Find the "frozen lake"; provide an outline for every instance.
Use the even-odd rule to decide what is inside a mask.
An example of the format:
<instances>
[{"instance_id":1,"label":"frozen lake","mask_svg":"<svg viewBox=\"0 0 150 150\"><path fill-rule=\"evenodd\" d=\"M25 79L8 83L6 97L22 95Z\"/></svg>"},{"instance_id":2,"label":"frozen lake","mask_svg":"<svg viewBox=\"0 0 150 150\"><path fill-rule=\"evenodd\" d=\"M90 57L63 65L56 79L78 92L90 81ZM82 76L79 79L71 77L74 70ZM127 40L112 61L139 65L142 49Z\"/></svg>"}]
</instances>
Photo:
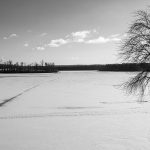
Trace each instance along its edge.
<instances>
[{"instance_id":1,"label":"frozen lake","mask_svg":"<svg viewBox=\"0 0 150 150\"><path fill-rule=\"evenodd\" d=\"M88 72L62 72L55 74L0 74L0 102L2 105L0 108L0 149L5 150L148 150L150 146L150 103L137 103L137 97L127 96L124 91L123 91L117 87L134 74L114 72L98 72L90 71ZM9 103L2 103L8 99Z\"/></svg>"}]
</instances>

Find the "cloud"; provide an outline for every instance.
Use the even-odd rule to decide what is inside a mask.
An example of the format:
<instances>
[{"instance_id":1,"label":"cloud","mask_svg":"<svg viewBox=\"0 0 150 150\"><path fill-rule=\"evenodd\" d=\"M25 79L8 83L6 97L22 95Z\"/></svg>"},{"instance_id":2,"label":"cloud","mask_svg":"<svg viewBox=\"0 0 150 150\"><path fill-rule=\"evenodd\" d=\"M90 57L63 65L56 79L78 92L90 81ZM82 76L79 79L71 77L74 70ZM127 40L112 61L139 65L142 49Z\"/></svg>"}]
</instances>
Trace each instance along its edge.
<instances>
[{"instance_id":1,"label":"cloud","mask_svg":"<svg viewBox=\"0 0 150 150\"><path fill-rule=\"evenodd\" d=\"M74 42L88 44L98 44L111 42L116 41L120 41L122 38L123 37L119 34L114 34L107 37L106 38L102 36L99 36L96 38L97 35L99 35L99 32L95 29L91 30L86 30L82 31L74 32L71 33L71 36L68 35L67 38L72 37L72 42L71 40L72 44Z\"/></svg>"},{"instance_id":2,"label":"cloud","mask_svg":"<svg viewBox=\"0 0 150 150\"><path fill-rule=\"evenodd\" d=\"M84 31L73 32L71 33L72 37L81 39L85 39L90 33L91 31L86 30Z\"/></svg>"},{"instance_id":3,"label":"cloud","mask_svg":"<svg viewBox=\"0 0 150 150\"><path fill-rule=\"evenodd\" d=\"M127 33L126 33L122 35L123 38L127 37Z\"/></svg>"},{"instance_id":4,"label":"cloud","mask_svg":"<svg viewBox=\"0 0 150 150\"><path fill-rule=\"evenodd\" d=\"M121 36L120 35L120 34L114 34L109 37L114 38Z\"/></svg>"},{"instance_id":5,"label":"cloud","mask_svg":"<svg viewBox=\"0 0 150 150\"><path fill-rule=\"evenodd\" d=\"M121 34L113 34L115 35L110 35L110 36L106 38L102 36L100 36L97 38L88 40L84 43L93 44L99 44L111 42L117 41L121 41L122 37L122 36L119 35Z\"/></svg>"},{"instance_id":6,"label":"cloud","mask_svg":"<svg viewBox=\"0 0 150 150\"><path fill-rule=\"evenodd\" d=\"M123 39L121 38L117 37L115 38L111 38L110 41L121 41Z\"/></svg>"},{"instance_id":7,"label":"cloud","mask_svg":"<svg viewBox=\"0 0 150 150\"><path fill-rule=\"evenodd\" d=\"M88 40L84 43L93 44L101 44L111 42L117 41L121 41L121 38L117 37L106 38L101 36L100 36L97 38Z\"/></svg>"},{"instance_id":8,"label":"cloud","mask_svg":"<svg viewBox=\"0 0 150 150\"><path fill-rule=\"evenodd\" d=\"M10 38L19 36L16 34L12 34L8 36L10 37Z\"/></svg>"},{"instance_id":9,"label":"cloud","mask_svg":"<svg viewBox=\"0 0 150 150\"><path fill-rule=\"evenodd\" d=\"M86 30L82 31L72 32L71 35L67 36L73 41L71 42L84 43L86 39L90 37L91 35L95 33L96 30Z\"/></svg>"},{"instance_id":10,"label":"cloud","mask_svg":"<svg viewBox=\"0 0 150 150\"><path fill-rule=\"evenodd\" d=\"M65 44L69 43L69 40L68 39L64 39L60 38L60 39L53 40L52 39L50 43L45 46L49 47L58 47Z\"/></svg>"},{"instance_id":11,"label":"cloud","mask_svg":"<svg viewBox=\"0 0 150 150\"><path fill-rule=\"evenodd\" d=\"M85 30L81 31L73 32L67 35L63 38L55 39L52 40L48 43L44 44L41 46L37 46L36 49L39 50L44 50L48 47L58 48L59 47L63 45L65 45L70 43L74 43L91 44L104 44L110 42L114 42L121 41L124 36L125 38L125 35L117 34L113 34L109 36L105 37L100 35L100 33L95 29L91 30ZM43 36L47 35L47 33L42 33L41 36Z\"/></svg>"},{"instance_id":12,"label":"cloud","mask_svg":"<svg viewBox=\"0 0 150 150\"><path fill-rule=\"evenodd\" d=\"M24 46L25 47L29 47L29 43L25 43Z\"/></svg>"},{"instance_id":13,"label":"cloud","mask_svg":"<svg viewBox=\"0 0 150 150\"><path fill-rule=\"evenodd\" d=\"M5 40L7 40L13 38L17 38L18 36L18 35L14 33L12 34L11 34L2 38Z\"/></svg>"},{"instance_id":14,"label":"cloud","mask_svg":"<svg viewBox=\"0 0 150 150\"><path fill-rule=\"evenodd\" d=\"M95 33L97 33L99 32L95 29L91 30Z\"/></svg>"},{"instance_id":15,"label":"cloud","mask_svg":"<svg viewBox=\"0 0 150 150\"><path fill-rule=\"evenodd\" d=\"M9 39L7 37L3 37L4 41L5 40Z\"/></svg>"},{"instance_id":16,"label":"cloud","mask_svg":"<svg viewBox=\"0 0 150 150\"><path fill-rule=\"evenodd\" d=\"M91 39L87 41L85 42L89 44L94 44L105 43L109 42L110 39L102 37L101 35L100 37L93 39Z\"/></svg>"},{"instance_id":17,"label":"cloud","mask_svg":"<svg viewBox=\"0 0 150 150\"><path fill-rule=\"evenodd\" d=\"M43 37L49 34L45 32L43 33L42 34L41 32L40 37Z\"/></svg>"},{"instance_id":18,"label":"cloud","mask_svg":"<svg viewBox=\"0 0 150 150\"><path fill-rule=\"evenodd\" d=\"M77 42L75 43L84 43L87 37L89 37L89 36L92 32L94 33L96 32L95 28L94 30L85 30L81 31L73 32L67 35L63 38L55 39L51 40L49 43L45 44L44 43L42 47L36 47L35 49L39 50L43 50L48 47L56 47L56 48L66 44ZM39 36L46 36L47 34L48 33L43 33Z\"/></svg>"},{"instance_id":19,"label":"cloud","mask_svg":"<svg viewBox=\"0 0 150 150\"><path fill-rule=\"evenodd\" d=\"M115 34L110 36L110 38L114 39L115 40L121 40L126 37L127 37L127 36L126 32L125 34Z\"/></svg>"},{"instance_id":20,"label":"cloud","mask_svg":"<svg viewBox=\"0 0 150 150\"><path fill-rule=\"evenodd\" d=\"M41 46L37 46L36 49L37 50L41 51L45 50L45 47Z\"/></svg>"}]
</instances>

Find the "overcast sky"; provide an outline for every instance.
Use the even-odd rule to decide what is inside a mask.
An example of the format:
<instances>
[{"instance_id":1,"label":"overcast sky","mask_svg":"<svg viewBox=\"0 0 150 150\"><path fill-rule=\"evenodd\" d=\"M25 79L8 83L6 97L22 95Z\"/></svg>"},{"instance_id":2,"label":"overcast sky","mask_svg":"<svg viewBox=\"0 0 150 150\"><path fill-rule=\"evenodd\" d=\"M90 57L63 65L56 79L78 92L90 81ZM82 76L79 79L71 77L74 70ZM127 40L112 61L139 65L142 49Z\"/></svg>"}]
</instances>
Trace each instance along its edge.
<instances>
[{"instance_id":1,"label":"overcast sky","mask_svg":"<svg viewBox=\"0 0 150 150\"><path fill-rule=\"evenodd\" d=\"M109 63L115 63L120 61L117 58L117 53L121 39L125 37L125 33L128 29L129 25L133 19L133 12L139 9L145 9L149 5L148 0L0 0L0 58L4 60L10 59L14 61L24 61L28 63L42 60L53 62L56 64L86 64Z\"/></svg>"}]
</instances>

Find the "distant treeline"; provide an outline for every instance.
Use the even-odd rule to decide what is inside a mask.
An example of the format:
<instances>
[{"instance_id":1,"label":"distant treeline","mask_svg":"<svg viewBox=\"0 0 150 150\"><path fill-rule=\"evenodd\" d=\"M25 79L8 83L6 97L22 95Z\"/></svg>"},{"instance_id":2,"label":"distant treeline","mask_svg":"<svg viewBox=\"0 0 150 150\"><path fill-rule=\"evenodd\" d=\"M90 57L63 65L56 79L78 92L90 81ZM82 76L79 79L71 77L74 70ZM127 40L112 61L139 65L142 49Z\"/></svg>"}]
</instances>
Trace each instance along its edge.
<instances>
[{"instance_id":1,"label":"distant treeline","mask_svg":"<svg viewBox=\"0 0 150 150\"><path fill-rule=\"evenodd\" d=\"M144 71L142 70L150 71L150 64L146 63L137 64L135 63L124 63L120 64L111 64L97 65L99 64L91 65L58 65L56 66L57 70L62 71L74 71L91 70L106 71L124 71L128 72L135 71Z\"/></svg>"},{"instance_id":2,"label":"distant treeline","mask_svg":"<svg viewBox=\"0 0 150 150\"><path fill-rule=\"evenodd\" d=\"M133 71L150 71L150 64L148 63L139 63L141 64L135 63L125 63L121 64L113 64L101 65L99 69L99 71L130 71L128 72Z\"/></svg>"},{"instance_id":3,"label":"distant treeline","mask_svg":"<svg viewBox=\"0 0 150 150\"><path fill-rule=\"evenodd\" d=\"M131 63L113 64L107 64L101 65L97 64L93 65L55 65L54 63L50 63L42 61L38 64L39 63L25 64L24 62L18 63L14 63L11 61L8 61L4 62L0 62L0 73L51 73L61 71L86 71L91 70L104 71L124 71L128 72L137 71L150 71L150 64L148 63L143 63L139 64L135 63Z\"/></svg>"},{"instance_id":4,"label":"distant treeline","mask_svg":"<svg viewBox=\"0 0 150 150\"><path fill-rule=\"evenodd\" d=\"M23 62L20 63L16 62L18 63L13 63L10 59L9 61L3 62L0 63L0 73L50 73L57 72L57 70L54 64L55 63L50 63L42 61L41 62L40 64L39 64L35 62L36 63L27 64Z\"/></svg>"}]
</instances>

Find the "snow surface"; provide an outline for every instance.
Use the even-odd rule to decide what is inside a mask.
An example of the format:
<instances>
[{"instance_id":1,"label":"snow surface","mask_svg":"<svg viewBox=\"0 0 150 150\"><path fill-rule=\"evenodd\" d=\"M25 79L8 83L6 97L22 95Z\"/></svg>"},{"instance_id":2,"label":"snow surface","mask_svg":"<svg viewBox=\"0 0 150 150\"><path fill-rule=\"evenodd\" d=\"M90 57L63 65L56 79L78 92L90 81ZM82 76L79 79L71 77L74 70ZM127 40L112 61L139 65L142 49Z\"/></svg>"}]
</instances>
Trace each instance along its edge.
<instances>
[{"instance_id":1,"label":"snow surface","mask_svg":"<svg viewBox=\"0 0 150 150\"><path fill-rule=\"evenodd\" d=\"M55 74L8 74L10 75L2 74L0 76L0 103L1 103L8 99L12 100L0 107L0 149L5 150L149 150L150 144L150 102L142 103L137 102L137 97L128 96L117 86L121 84L134 74L109 72L90 72L62 72Z\"/></svg>"}]
</instances>

